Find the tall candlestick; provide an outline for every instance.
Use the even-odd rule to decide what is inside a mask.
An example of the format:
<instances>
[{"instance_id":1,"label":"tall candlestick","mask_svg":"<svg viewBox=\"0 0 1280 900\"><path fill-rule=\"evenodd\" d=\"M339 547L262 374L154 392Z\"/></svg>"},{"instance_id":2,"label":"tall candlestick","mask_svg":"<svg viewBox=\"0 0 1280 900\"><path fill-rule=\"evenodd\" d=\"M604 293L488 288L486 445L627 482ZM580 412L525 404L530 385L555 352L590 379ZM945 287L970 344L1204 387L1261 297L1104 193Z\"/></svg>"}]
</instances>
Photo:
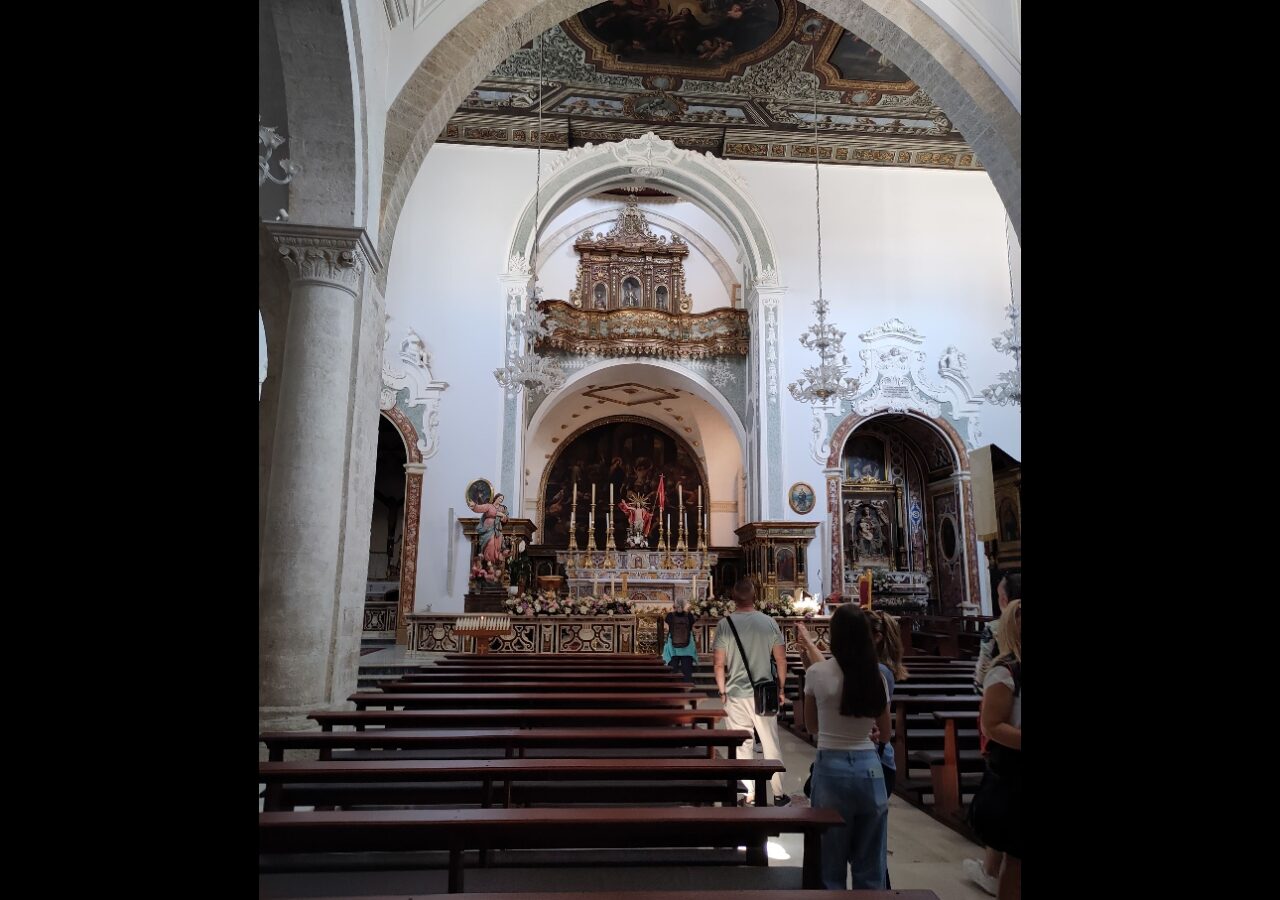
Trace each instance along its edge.
<instances>
[{"instance_id":1,"label":"tall candlestick","mask_svg":"<svg viewBox=\"0 0 1280 900\"><path fill-rule=\"evenodd\" d=\"M698 490L698 506L701 507L702 505L702 487L699 483Z\"/></svg>"},{"instance_id":2,"label":"tall candlestick","mask_svg":"<svg viewBox=\"0 0 1280 900\"><path fill-rule=\"evenodd\" d=\"M678 487L679 507L682 512L683 510L683 497L682 482L678 482Z\"/></svg>"},{"instance_id":3,"label":"tall candlestick","mask_svg":"<svg viewBox=\"0 0 1280 900\"><path fill-rule=\"evenodd\" d=\"M576 506L576 502L577 488L576 481L573 485L572 499L574 506Z\"/></svg>"},{"instance_id":4,"label":"tall candlestick","mask_svg":"<svg viewBox=\"0 0 1280 900\"><path fill-rule=\"evenodd\" d=\"M612 482L610 484L610 511L611 515L614 508L614 486Z\"/></svg>"},{"instance_id":5,"label":"tall candlestick","mask_svg":"<svg viewBox=\"0 0 1280 900\"><path fill-rule=\"evenodd\" d=\"M596 486L594 482L592 485L592 505L593 511L596 504Z\"/></svg>"}]
</instances>

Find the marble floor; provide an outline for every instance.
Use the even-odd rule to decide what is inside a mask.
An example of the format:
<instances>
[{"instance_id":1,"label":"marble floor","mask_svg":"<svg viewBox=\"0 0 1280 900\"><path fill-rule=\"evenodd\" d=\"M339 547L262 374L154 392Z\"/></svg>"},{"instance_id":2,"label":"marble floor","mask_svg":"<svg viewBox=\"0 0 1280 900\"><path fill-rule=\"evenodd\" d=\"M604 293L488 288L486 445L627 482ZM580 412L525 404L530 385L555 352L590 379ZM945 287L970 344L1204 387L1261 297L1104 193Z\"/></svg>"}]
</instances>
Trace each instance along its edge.
<instances>
[{"instance_id":1,"label":"marble floor","mask_svg":"<svg viewBox=\"0 0 1280 900\"><path fill-rule=\"evenodd\" d=\"M928 889L934 891L940 900L980 900L989 896L965 878L961 869L962 859L981 856L982 848L894 795L890 800L889 866L893 887L897 889ZM781 753L788 770L784 776L784 788L798 804L807 804L802 788L815 754L815 748L784 729L780 729ZM802 857L802 836L784 835L771 841L768 849L772 866L798 866ZM361 666L428 663L434 655L407 655L403 647L391 646L361 657ZM717 699L708 698L701 706L705 708L720 707Z\"/></svg>"}]
</instances>

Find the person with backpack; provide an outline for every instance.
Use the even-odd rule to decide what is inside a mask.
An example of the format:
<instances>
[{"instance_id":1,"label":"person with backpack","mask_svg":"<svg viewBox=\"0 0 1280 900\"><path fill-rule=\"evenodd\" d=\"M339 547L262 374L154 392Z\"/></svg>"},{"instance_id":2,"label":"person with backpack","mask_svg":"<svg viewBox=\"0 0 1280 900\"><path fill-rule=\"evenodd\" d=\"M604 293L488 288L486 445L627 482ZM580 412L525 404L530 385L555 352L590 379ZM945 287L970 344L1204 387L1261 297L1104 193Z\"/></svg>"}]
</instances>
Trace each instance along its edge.
<instances>
[{"instance_id":1,"label":"person with backpack","mask_svg":"<svg viewBox=\"0 0 1280 900\"><path fill-rule=\"evenodd\" d=\"M664 617L667 634L662 653L664 662L681 673L685 682L693 683L693 670L698 657L693 635L693 627L696 617L687 610L687 602L683 599L675 599L674 604L674 611Z\"/></svg>"},{"instance_id":2,"label":"person with backpack","mask_svg":"<svg viewBox=\"0 0 1280 900\"><path fill-rule=\"evenodd\" d=\"M986 761L982 782L970 806L969 817L974 830L988 847L1004 854L1004 863L999 872L996 893L998 900L1017 900L1021 897L1022 815L1021 721L1021 600L1012 600L1000 620L998 634L1001 655L994 660L985 680L980 718L985 744L983 751Z\"/></svg>"}]
</instances>

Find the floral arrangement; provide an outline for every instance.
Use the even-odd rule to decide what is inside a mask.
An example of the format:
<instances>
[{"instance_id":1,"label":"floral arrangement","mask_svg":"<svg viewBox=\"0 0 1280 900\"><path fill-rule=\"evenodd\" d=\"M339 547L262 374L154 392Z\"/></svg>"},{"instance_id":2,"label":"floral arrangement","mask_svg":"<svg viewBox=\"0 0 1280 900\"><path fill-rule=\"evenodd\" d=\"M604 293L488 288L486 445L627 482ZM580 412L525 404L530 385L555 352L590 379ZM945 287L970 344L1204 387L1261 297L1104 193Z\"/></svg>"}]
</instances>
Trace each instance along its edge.
<instances>
[{"instance_id":1,"label":"floral arrangement","mask_svg":"<svg viewBox=\"0 0 1280 900\"><path fill-rule=\"evenodd\" d=\"M775 600L767 599L757 604L756 609L772 617L790 617L795 615L794 601L792 596L788 594L780 594Z\"/></svg>"},{"instance_id":2,"label":"floral arrangement","mask_svg":"<svg viewBox=\"0 0 1280 900\"><path fill-rule=\"evenodd\" d=\"M928 608L928 600L924 597L917 595L913 596L890 596L873 599L872 606L874 610L886 612L896 616L906 614L920 614L926 612Z\"/></svg>"},{"instance_id":3,"label":"floral arrangement","mask_svg":"<svg viewBox=\"0 0 1280 900\"><path fill-rule=\"evenodd\" d=\"M503 603L505 610L513 615L544 616L600 616L629 615L634 613L634 604L629 598L604 596L600 598L591 596L561 597L557 594L540 591L533 595L523 594L505 599Z\"/></svg>"},{"instance_id":4,"label":"floral arrangement","mask_svg":"<svg viewBox=\"0 0 1280 900\"><path fill-rule=\"evenodd\" d=\"M706 617L718 619L723 617L734 611L734 603L726 598L700 598L689 601L688 610L696 617Z\"/></svg>"}]
</instances>

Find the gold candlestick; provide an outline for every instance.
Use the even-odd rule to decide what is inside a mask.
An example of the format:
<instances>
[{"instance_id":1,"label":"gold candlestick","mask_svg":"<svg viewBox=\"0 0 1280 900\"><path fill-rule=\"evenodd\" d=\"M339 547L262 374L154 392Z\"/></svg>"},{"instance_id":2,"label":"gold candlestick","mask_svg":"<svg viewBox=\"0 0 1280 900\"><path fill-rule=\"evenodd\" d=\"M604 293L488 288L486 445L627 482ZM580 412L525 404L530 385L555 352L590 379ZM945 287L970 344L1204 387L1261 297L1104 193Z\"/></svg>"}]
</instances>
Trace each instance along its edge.
<instances>
[{"instance_id":1,"label":"gold candlestick","mask_svg":"<svg viewBox=\"0 0 1280 900\"><path fill-rule=\"evenodd\" d=\"M595 567L594 558L594 554L597 549L595 540L594 519L594 501L589 510L588 538L585 559L581 567L590 569ZM593 498L594 496L594 484L593 486Z\"/></svg>"},{"instance_id":2,"label":"gold candlestick","mask_svg":"<svg viewBox=\"0 0 1280 900\"><path fill-rule=\"evenodd\" d=\"M664 524L660 516L659 518L659 542L657 548L657 552L662 553L666 551L666 545L664 528Z\"/></svg>"},{"instance_id":3,"label":"gold candlestick","mask_svg":"<svg viewBox=\"0 0 1280 900\"><path fill-rule=\"evenodd\" d=\"M673 568L673 564L670 551L670 543L669 541L664 545L665 555L661 564L662 569L669 569ZM668 538L671 529L670 522L670 514L667 515L666 531Z\"/></svg>"},{"instance_id":4,"label":"gold candlestick","mask_svg":"<svg viewBox=\"0 0 1280 900\"><path fill-rule=\"evenodd\" d=\"M570 534L568 549L571 552L579 550L576 539L576 485L574 485L573 500L571 509Z\"/></svg>"}]
</instances>

